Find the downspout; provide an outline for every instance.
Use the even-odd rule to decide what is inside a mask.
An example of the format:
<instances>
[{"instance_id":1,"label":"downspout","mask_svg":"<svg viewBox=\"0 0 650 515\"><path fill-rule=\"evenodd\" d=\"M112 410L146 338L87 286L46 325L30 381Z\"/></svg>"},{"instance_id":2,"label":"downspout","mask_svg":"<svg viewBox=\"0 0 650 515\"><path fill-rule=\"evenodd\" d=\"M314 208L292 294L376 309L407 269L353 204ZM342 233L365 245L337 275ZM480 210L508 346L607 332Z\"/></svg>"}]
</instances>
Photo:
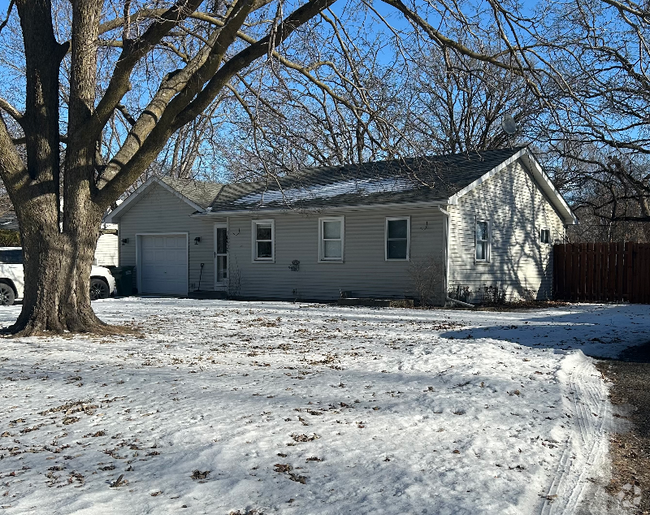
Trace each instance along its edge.
<instances>
[{"instance_id":1,"label":"downspout","mask_svg":"<svg viewBox=\"0 0 650 515\"><path fill-rule=\"evenodd\" d=\"M449 270L449 212L439 206L436 206L440 212L444 215L444 229L443 233L444 237L444 279L443 290L446 297L448 292Z\"/></svg>"},{"instance_id":2,"label":"downspout","mask_svg":"<svg viewBox=\"0 0 650 515\"><path fill-rule=\"evenodd\" d=\"M445 300L448 302L459 305L463 307L474 308L474 305L449 297L448 293L450 258L450 253L449 249L450 245L450 239L449 235L450 229L449 217L450 215L448 211L439 206L436 206L445 217L444 231L445 245L444 244L445 251L444 260L445 264L444 285Z\"/></svg>"}]
</instances>

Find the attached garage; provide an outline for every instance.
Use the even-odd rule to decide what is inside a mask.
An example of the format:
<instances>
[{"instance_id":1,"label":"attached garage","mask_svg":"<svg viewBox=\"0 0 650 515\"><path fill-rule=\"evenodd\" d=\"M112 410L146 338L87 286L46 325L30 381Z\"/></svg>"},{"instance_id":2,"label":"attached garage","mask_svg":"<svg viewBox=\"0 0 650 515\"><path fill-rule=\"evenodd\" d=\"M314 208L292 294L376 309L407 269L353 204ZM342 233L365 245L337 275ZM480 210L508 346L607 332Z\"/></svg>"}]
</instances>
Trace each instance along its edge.
<instances>
[{"instance_id":1,"label":"attached garage","mask_svg":"<svg viewBox=\"0 0 650 515\"><path fill-rule=\"evenodd\" d=\"M140 234L136 235L137 243L137 256L138 288L139 292L147 294L188 295L188 233L172 233L170 234Z\"/></svg>"}]
</instances>

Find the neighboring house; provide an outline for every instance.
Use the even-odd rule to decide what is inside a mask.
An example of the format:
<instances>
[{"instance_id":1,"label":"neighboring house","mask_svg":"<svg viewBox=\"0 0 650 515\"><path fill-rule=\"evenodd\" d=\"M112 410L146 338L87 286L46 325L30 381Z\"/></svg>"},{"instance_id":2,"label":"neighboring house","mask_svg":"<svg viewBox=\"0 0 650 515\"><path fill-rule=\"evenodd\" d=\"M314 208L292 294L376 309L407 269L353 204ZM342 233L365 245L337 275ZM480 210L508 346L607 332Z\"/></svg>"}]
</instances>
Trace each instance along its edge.
<instances>
[{"instance_id":1,"label":"neighboring house","mask_svg":"<svg viewBox=\"0 0 650 515\"><path fill-rule=\"evenodd\" d=\"M119 223L120 265L136 265L138 288L141 293L185 295L197 289L223 292L239 298L333 300L343 296L394 298L415 296L411 271L431 259L437 264L440 303L448 292L458 292L468 301L478 300L486 287L497 287L511 298L530 297L543 299L551 297L553 241L564 241L566 225L577 223L575 217L530 152L525 147L464 154L400 160L327 168L312 168L286 178L261 182L223 185L151 178L111 213L106 221Z\"/></svg>"},{"instance_id":2,"label":"neighboring house","mask_svg":"<svg viewBox=\"0 0 650 515\"><path fill-rule=\"evenodd\" d=\"M118 230L117 224L113 224L102 222L100 230L100 235L97 244L94 257L94 264L106 267L117 266L119 262L119 253Z\"/></svg>"},{"instance_id":3,"label":"neighboring house","mask_svg":"<svg viewBox=\"0 0 650 515\"><path fill-rule=\"evenodd\" d=\"M108 267L113 266L117 266L119 253L118 250L118 229L117 224L108 224L103 222L101 226L100 233L96 249L93 264ZM0 216L0 236L7 241L2 241L0 246L19 246L20 244L18 219L10 202L6 209ZM13 235L8 239L3 233L3 231Z\"/></svg>"}]
</instances>

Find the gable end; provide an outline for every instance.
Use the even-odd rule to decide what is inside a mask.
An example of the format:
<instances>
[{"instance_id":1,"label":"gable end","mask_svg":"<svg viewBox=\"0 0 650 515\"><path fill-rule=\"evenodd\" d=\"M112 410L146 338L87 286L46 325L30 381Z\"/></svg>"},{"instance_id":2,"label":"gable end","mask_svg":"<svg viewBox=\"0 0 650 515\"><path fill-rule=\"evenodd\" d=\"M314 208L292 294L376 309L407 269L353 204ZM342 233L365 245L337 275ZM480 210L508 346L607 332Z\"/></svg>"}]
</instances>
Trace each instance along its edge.
<instances>
[{"instance_id":1,"label":"gable end","mask_svg":"<svg viewBox=\"0 0 650 515\"><path fill-rule=\"evenodd\" d=\"M186 197L163 181L156 177L151 177L126 199L119 206L106 216L105 221L109 223L117 223L121 217L125 214L143 198L145 193L153 184L157 184L190 206L196 211L201 212L206 211L202 207Z\"/></svg>"}]
</instances>

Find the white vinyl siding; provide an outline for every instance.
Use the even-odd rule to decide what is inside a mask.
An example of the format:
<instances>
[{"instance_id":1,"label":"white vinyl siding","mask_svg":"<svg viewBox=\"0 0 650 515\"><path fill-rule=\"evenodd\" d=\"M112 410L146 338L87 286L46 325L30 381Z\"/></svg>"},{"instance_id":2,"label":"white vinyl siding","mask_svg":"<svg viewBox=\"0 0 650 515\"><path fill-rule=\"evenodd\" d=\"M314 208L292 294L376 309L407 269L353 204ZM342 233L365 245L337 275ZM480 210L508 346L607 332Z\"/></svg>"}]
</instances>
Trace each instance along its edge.
<instances>
[{"instance_id":1,"label":"white vinyl siding","mask_svg":"<svg viewBox=\"0 0 650 515\"><path fill-rule=\"evenodd\" d=\"M275 225L274 220L254 220L252 223L252 250L253 254L252 257L253 262L275 262Z\"/></svg>"},{"instance_id":2,"label":"white vinyl siding","mask_svg":"<svg viewBox=\"0 0 650 515\"><path fill-rule=\"evenodd\" d=\"M131 204L128 210L122 212L118 220L119 224L119 266L136 266L136 233L187 233L191 243L188 247L188 268L187 272L190 292L199 288L203 290L211 290L214 286L214 223L219 219L203 219L191 217L195 209L159 185L153 183L141 196L139 200ZM194 242L195 237L200 237L201 241L196 246ZM140 276L142 270L136 269L136 278ZM127 244L121 242L128 238ZM201 263L205 264L201 272Z\"/></svg>"},{"instance_id":3,"label":"white vinyl siding","mask_svg":"<svg viewBox=\"0 0 650 515\"><path fill-rule=\"evenodd\" d=\"M551 298L552 280L552 245L541 244L539 228L548 228L553 238L563 240L565 230L562 220L524 166L518 161L505 168L459 199L458 204L448 206L450 217L449 289L453 292L459 287L467 287L478 296L470 298L470 302L480 300L480 292L486 287L495 286L506 290L507 300L515 300L531 295L539 299ZM489 220L489 261L477 267L475 239L476 220Z\"/></svg>"},{"instance_id":4,"label":"white vinyl siding","mask_svg":"<svg viewBox=\"0 0 650 515\"><path fill-rule=\"evenodd\" d=\"M101 234L96 247L94 258L94 263L100 266L117 266L119 261L118 255L119 251L119 245L118 236L115 234Z\"/></svg>"},{"instance_id":5,"label":"white vinyl siding","mask_svg":"<svg viewBox=\"0 0 650 515\"><path fill-rule=\"evenodd\" d=\"M410 217L399 218L393 217L387 217L385 224L385 260L401 260L405 261L409 260L410 236Z\"/></svg>"},{"instance_id":6,"label":"white vinyl siding","mask_svg":"<svg viewBox=\"0 0 650 515\"><path fill-rule=\"evenodd\" d=\"M231 294L244 298L322 300L334 300L339 298L342 291L356 297L399 298L415 295L409 273L409 261L401 260L387 261L385 257L386 239L386 216L399 219L409 219L413 230L410 240L409 258L413 261L432 257L443 260L444 245L443 230L443 216L438 209L427 207L405 208L346 209L344 223L344 260L331 267L317 261L319 239L315 235L319 218L337 218L343 210L321 213L289 212L275 216L275 262L261 266L251 262L251 216L247 215L229 217L229 255ZM299 261L299 267L289 268L294 261Z\"/></svg>"},{"instance_id":7,"label":"white vinyl siding","mask_svg":"<svg viewBox=\"0 0 650 515\"><path fill-rule=\"evenodd\" d=\"M319 262L343 262L344 250L344 217L331 217L327 218L319 218Z\"/></svg>"}]
</instances>

